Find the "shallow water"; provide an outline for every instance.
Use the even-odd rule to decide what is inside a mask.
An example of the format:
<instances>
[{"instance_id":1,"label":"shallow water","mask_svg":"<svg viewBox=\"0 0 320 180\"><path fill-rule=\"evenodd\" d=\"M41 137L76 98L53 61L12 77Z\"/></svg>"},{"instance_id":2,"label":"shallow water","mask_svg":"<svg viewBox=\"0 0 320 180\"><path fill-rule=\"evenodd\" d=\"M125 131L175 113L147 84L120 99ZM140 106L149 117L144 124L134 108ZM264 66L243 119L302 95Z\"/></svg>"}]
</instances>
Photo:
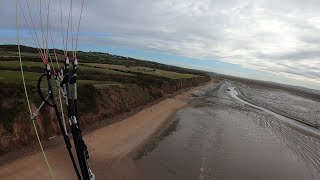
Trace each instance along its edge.
<instances>
[{"instance_id":1,"label":"shallow water","mask_svg":"<svg viewBox=\"0 0 320 180\"><path fill-rule=\"evenodd\" d=\"M227 87L227 83L224 83L220 86L212 86L196 93L199 97L191 99L191 106L178 112L175 118L178 119L175 130L168 136L160 141L154 149L139 159L133 161L132 167L134 168L136 179L220 179L291 179L304 180L320 178L320 141L313 136L312 137L302 133L288 126L276 117L269 114L256 108L245 105L228 95Z\"/></svg>"}]
</instances>

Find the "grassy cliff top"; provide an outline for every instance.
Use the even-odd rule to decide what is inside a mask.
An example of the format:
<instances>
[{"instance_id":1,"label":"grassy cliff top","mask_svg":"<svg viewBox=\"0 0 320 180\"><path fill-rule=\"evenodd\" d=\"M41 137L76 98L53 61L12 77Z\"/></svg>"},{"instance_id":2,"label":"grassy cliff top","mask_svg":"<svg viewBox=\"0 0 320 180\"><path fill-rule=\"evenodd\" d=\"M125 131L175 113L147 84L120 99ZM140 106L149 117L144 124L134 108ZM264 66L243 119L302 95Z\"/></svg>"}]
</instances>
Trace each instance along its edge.
<instances>
[{"instance_id":1,"label":"grassy cliff top","mask_svg":"<svg viewBox=\"0 0 320 180\"><path fill-rule=\"evenodd\" d=\"M136 84L144 86L156 86L173 80L193 78L201 76L206 76L205 72L172 66L150 61L140 60L128 57L113 55L107 53L93 52L88 52L78 51L77 55L79 62L79 82L87 85L87 83L99 86L103 84L109 84L113 85L118 84ZM9 83L21 83L21 78L20 65L18 59L17 45L0 45L0 82ZM26 77L27 84L31 85L35 85L37 80L43 71L43 64L35 48L25 46L21 46L22 59ZM56 50L60 68L63 67L63 50ZM58 66L53 55L54 50L50 50L54 68Z\"/></svg>"}]
</instances>

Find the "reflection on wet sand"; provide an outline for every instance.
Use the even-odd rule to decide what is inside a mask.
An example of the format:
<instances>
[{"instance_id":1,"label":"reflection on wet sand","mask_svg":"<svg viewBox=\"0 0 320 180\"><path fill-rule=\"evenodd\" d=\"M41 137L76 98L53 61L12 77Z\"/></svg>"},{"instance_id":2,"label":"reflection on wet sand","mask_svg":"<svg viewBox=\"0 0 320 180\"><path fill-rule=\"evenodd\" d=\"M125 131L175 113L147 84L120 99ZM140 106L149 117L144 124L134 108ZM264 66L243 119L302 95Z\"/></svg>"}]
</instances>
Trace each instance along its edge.
<instances>
[{"instance_id":1,"label":"reflection on wet sand","mask_svg":"<svg viewBox=\"0 0 320 180\"><path fill-rule=\"evenodd\" d=\"M120 168L122 173L116 174L112 177L124 179L198 179L202 180L211 179L238 179L242 180L261 179L296 179L298 180L319 179L320 175L320 156L319 141L315 136L311 136L287 125L277 118L259 109L241 103L230 96L227 87L227 82L220 85L212 85L201 91L196 92L196 96L190 100L191 106L179 111L176 116L179 120L175 126L180 127L170 132L170 135L158 142L156 147L143 156L136 160L130 159L125 160L130 162L122 162L128 166ZM127 173L128 177L123 176Z\"/></svg>"}]
</instances>

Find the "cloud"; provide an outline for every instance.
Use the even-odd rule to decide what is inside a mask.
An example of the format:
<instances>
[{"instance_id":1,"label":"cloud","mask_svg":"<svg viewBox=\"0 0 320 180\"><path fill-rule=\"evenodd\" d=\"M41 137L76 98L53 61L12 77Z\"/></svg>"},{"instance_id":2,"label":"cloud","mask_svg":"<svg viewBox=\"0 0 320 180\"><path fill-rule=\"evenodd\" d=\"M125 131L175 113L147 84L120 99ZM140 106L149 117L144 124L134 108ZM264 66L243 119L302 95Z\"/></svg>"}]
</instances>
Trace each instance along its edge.
<instances>
[{"instance_id":1,"label":"cloud","mask_svg":"<svg viewBox=\"0 0 320 180\"><path fill-rule=\"evenodd\" d=\"M150 50L163 53L168 53L203 59L211 59L240 65L244 67L264 71L298 80L320 83L320 57L320 38L319 34L320 26L320 1L316 0L303 1L299 0L215 0L204 0L200 1L194 0L163 0L159 1L141 0L134 1L124 0L86 0L81 27L81 31L86 32L79 37L82 45L106 46L134 48L144 50ZM6 8L15 6L11 0L0 1L0 13L1 29L7 29L14 28L14 8ZM60 11L58 1L52 1L51 11L52 29L59 32L60 28ZM63 1L63 19L66 26L69 1ZM31 0L33 16L38 17L37 5L39 1ZM74 1L74 14L79 14L81 1ZM92 36L85 33L107 34L111 36ZM79 17L75 16L75 20Z\"/></svg>"}]
</instances>

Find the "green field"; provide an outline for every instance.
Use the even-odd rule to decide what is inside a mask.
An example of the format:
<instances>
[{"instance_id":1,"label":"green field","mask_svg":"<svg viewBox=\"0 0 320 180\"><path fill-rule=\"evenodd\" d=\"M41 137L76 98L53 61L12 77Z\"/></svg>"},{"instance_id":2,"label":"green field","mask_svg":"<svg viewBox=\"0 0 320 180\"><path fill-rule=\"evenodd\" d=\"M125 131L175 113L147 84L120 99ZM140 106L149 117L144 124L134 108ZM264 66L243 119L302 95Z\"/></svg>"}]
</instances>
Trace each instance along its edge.
<instances>
[{"instance_id":1,"label":"green field","mask_svg":"<svg viewBox=\"0 0 320 180\"><path fill-rule=\"evenodd\" d=\"M101 72L107 74L131 75L134 75L129 73L130 72L138 72L144 74L148 74L165 77L172 79L179 79L196 77L196 75L189 74L185 74L156 69L152 68L144 67L139 66L135 67L119 65L108 64L88 63L82 63L78 66L80 70L92 71L96 71ZM0 67L5 68L9 67L10 68L16 68L20 67L20 65L19 61L0 61ZM41 62L23 61L23 66L28 67L39 67L39 68L43 67L43 63ZM53 65L57 70L57 65L55 61L54 60ZM64 64L60 62L59 65L61 69L63 65ZM126 72L121 72L116 70L128 71ZM99 67L101 68L96 68Z\"/></svg>"},{"instance_id":2,"label":"green field","mask_svg":"<svg viewBox=\"0 0 320 180\"><path fill-rule=\"evenodd\" d=\"M197 76L197 75L177 73L178 72L173 72L157 69L145 67L137 66L139 67L133 67L129 66L108 64L90 63L83 63L78 66L79 74L83 72L86 74L98 74L108 76L114 76L118 75L125 76L136 76L136 73L141 73L141 74L157 76L171 79L175 79L192 78ZM20 61L0 61L0 81L8 83L21 83ZM41 72L43 67L43 63L41 62L23 61L23 66L25 70L25 79L27 84L31 85L35 85L37 80L41 76ZM80 79L79 83L84 84L92 84L96 85L107 84L120 84L111 80L105 81L100 81L87 79L83 80ZM36 69L38 72L30 72L29 68ZM54 61L53 66L57 71L57 65ZM64 67L62 62L59 63L60 68Z\"/></svg>"},{"instance_id":3,"label":"green field","mask_svg":"<svg viewBox=\"0 0 320 180\"><path fill-rule=\"evenodd\" d=\"M10 83L22 83L22 76L20 71L16 71L0 70L0 80L1 82ZM37 81L42 74L41 73L29 72L24 72L24 75L26 83L30 85L36 85Z\"/></svg>"},{"instance_id":4,"label":"green field","mask_svg":"<svg viewBox=\"0 0 320 180\"><path fill-rule=\"evenodd\" d=\"M182 68L162 64L148 61L138 60L132 58L113 55L107 53L89 52L78 52L77 56L80 63L78 67L78 76L79 84L83 85L86 84L91 84L98 88L102 88L107 85L135 84L148 87L159 86L175 80L200 77L199 72ZM21 79L20 64L17 57L18 53L16 52L17 47L12 45L0 45L0 82L11 83L21 83ZM34 86L41 75L43 71L43 64L40 59L36 49L31 47L21 46L21 51L23 66L25 73L26 84ZM63 68L63 52L60 50L56 50L59 60L59 64L60 68ZM51 65L57 70L57 64L52 54L51 55L53 63Z\"/></svg>"},{"instance_id":5,"label":"green field","mask_svg":"<svg viewBox=\"0 0 320 180\"><path fill-rule=\"evenodd\" d=\"M20 62L18 61L0 61L0 67L4 67L3 68L7 67L11 68L16 67L20 67ZM25 61L27 62L23 62L23 66L30 67L35 66L42 67L43 65L43 63L41 62L37 62Z\"/></svg>"},{"instance_id":6,"label":"green field","mask_svg":"<svg viewBox=\"0 0 320 180\"><path fill-rule=\"evenodd\" d=\"M89 63L83 63L84 65L94 67L100 67L106 69L115 69L132 72L138 72L144 74L150 74L158 76L160 76L172 79L176 79L191 78L197 76L195 75L189 74L185 74L173 72L162 70L152 68L137 66L137 67L118 65L107 64Z\"/></svg>"}]
</instances>

